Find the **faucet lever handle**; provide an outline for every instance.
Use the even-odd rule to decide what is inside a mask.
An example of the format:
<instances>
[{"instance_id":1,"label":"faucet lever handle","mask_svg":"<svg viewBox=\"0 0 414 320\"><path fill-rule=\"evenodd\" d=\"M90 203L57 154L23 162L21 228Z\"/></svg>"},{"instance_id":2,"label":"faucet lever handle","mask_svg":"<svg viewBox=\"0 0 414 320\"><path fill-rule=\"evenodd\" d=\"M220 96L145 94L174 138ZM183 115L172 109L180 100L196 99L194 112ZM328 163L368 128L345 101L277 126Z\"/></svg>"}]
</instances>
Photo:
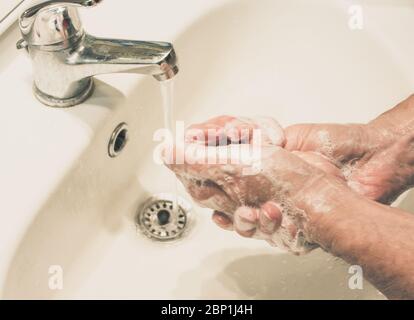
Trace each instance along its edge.
<instances>
[{"instance_id":1,"label":"faucet lever handle","mask_svg":"<svg viewBox=\"0 0 414 320\"><path fill-rule=\"evenodd\" d=\"M30 8L23 12L20 18L21 22L25 23L26 22L30 23L30 19L31 19L37 15L41 10L52 6L59 5L70 5L88 7L94 6L101 2L103 0L50 0L36 5Z\"/></svg>"},{"instance_id":2,"label":"faucet lever handle","mask_svg":"<svg viewBox=\"0 0 414 320\"><path fill-rule=\"evenodd\" d=\"M72 38L81 36L83 33L82 25L76 7L91 7L99 4L103 0L50 0L36 5L28 9L21 14L19 22L19 26L23 36L23 40L27 46L33 45L36 46L46 46L66 43Z\"/></svg>"}]
</instances>

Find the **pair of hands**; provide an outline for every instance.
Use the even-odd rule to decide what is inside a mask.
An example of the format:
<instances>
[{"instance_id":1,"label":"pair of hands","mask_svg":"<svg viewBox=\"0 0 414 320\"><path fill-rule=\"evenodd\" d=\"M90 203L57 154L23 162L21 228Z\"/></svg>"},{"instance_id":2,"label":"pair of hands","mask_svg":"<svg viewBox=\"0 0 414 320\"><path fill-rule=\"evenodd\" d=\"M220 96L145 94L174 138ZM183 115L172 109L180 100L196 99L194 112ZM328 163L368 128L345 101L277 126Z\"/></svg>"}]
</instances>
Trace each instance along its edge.
<instances>
[{"instance_id":1,"label":"pair of hands","mask_svg":"<svg viewBox=\"0 0 414 320\"><path fill-rule=\"evenodd\" d=\"M356 192L373 200L389 203L408 187L404 170L411 170L402 166L404 150L410 142L400 138L398 134L385 129L375 122L365 125L310 124L294 125L283 130L273 119L252 119L221 116L200 124L193 125L187 131L186 138L189 143L195 143L194 129L204 133L203 143L209 148L213 148L221 141L228 141L226 146L217 146L217 148L236 148L241 145L252 143L254 129L260 129L262 137L260 171L252 176L243 174L246 164L219 164L197 163L197 159L187 160L182 164L167 164L173 170L196 202L203 206L214 209L213 220L219 227L228 230L234 230L242 236L261 239L297 254L305 253L315 247L314 239L319 238L312 232L311 221L317 220L318 215L332 212L337 205L342 205L338 200L343 192ZM211 130L216 133L212 137Z\"/></svg>"}]
</instances>

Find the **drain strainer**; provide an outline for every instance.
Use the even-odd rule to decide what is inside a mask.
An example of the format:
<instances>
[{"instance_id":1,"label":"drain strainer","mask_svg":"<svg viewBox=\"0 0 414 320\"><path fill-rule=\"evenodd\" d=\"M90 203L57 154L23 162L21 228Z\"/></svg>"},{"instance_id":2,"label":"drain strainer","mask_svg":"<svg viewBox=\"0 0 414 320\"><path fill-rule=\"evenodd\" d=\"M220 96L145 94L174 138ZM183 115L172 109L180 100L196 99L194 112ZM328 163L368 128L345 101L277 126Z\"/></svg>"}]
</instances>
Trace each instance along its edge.
<instances>
[{"instance_id":1,"label":"drain strainer","mask_svg":"<svg viewBox=\"0 0 414 320\"><path fill-rule=\"evenodd\" d=\"M158 194L147 200L139 211L137 218L138 225L145 235L153 239L161 241L167 241L174 240L181 237L189 228L191 216L191 208L190 204L180 197L175 198L175 197L169 194ZM177 205L174 205L175 201Z\"/></svg>"}]
</instances>

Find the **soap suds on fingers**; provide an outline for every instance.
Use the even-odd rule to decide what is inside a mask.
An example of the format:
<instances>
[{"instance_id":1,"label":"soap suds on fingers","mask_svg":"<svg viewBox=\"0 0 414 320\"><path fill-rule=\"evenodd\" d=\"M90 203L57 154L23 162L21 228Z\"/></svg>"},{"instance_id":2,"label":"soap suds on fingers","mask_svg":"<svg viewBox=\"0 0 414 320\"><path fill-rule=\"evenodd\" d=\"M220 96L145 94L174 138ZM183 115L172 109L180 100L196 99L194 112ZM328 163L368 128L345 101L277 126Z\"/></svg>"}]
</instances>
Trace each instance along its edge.
<instances>
[{"instance_id":1,"label":"soap suds on fingers","mask_svg":"<svg viewBox=\"0 0 414 320\"><path fill-rule=\"evenodd\" d=\"M284 149L285 137L282 127L273 119L267 118L234 118L223 125L226 135L231 137L231 144L213 146L194 143L184 164L168 166L174 171L195 200L201 205L224 213L231 216L235 225L235 229L246 235L251 233L252 237L263 240L297 254L304 254L314 248L306 238L305 225L308 220L307 212L299 207L297 198L302 198L303 186L323 174L323 170L311 164L297 155ZM273 232L269 231L276 223L257 216L255 224L247 218L237 216L242 212L260 213L262 206L270 201L280 208L281 221ZM334 147L327 131L320 131L318 136L321 141L321 154L328 158L332 156ZM322 193L319 198L310 199L306 200L320 212L329 212L330 208ZM252 134L252 129L259 130L261 137L260 156L251 152ZM256 165L259 159L261 169L250 175L243 174L245 169ZM311 158L322 166L329 160L315 153ZM266 221L270 222L268 226L262 226Z\"/></svg>"},{"instance_id":2,"label":"soap suds on fingers","mask_svg":"<svg viewBox=\"0 0 414 320\"><path fill-rule=\"evenodd\" d=\"M321 144L320 150L318 150L320 153L326 156L331 160L335 157L333 157L334 146L330 137L330 136L329 132L325 130L322 130L318 132L318 137L320 141L320 146Z\"/></svg>"}]
</instances>

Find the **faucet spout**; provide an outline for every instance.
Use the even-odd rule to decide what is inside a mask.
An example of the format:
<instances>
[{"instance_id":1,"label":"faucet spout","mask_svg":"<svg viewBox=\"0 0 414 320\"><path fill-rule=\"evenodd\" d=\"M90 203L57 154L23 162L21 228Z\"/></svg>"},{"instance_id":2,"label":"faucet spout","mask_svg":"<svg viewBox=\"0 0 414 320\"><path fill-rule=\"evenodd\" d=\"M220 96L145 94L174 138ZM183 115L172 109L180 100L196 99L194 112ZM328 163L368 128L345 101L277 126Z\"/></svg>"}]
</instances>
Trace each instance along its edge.
<instances>
[{"instance_id":1,"label":"faucet spout","mask_svg":"<svg viewBox=\"0 0 414 320\"><path fill-rule=\"evenodd\" d=\"M172 44L165 42L154 42L140 41L96 38L89 35L85 35L77 50L67 57L66 63L78 69L74 75L80 79L100 74L115 73L133 73L151 75L159 81L167 80L173 78L178 72L177 58Z\"/></svg>"},{"instance_id":2,"label":"faucet spout","mask_svg":"<svg viewBox=\"0 0 414 320\"><path fill-rule=\"evenodd\" d=\"M101 0L50 0L27 10L21 15L19 26L21 30L23 39L19 41L17 47L20 49L25 48L32 59L34 71L34 86L35 96L46 105L56 107L70 107L81 103L89 97L93 90L93 76L102 74L115 73L133 73L151 75L159 81L171 79L178 73L177 58L173 47L170 43L96 38L86 33L83 29L77 7L84 7L93 6L101 2Z\"/></svg>"}]
</instances>

